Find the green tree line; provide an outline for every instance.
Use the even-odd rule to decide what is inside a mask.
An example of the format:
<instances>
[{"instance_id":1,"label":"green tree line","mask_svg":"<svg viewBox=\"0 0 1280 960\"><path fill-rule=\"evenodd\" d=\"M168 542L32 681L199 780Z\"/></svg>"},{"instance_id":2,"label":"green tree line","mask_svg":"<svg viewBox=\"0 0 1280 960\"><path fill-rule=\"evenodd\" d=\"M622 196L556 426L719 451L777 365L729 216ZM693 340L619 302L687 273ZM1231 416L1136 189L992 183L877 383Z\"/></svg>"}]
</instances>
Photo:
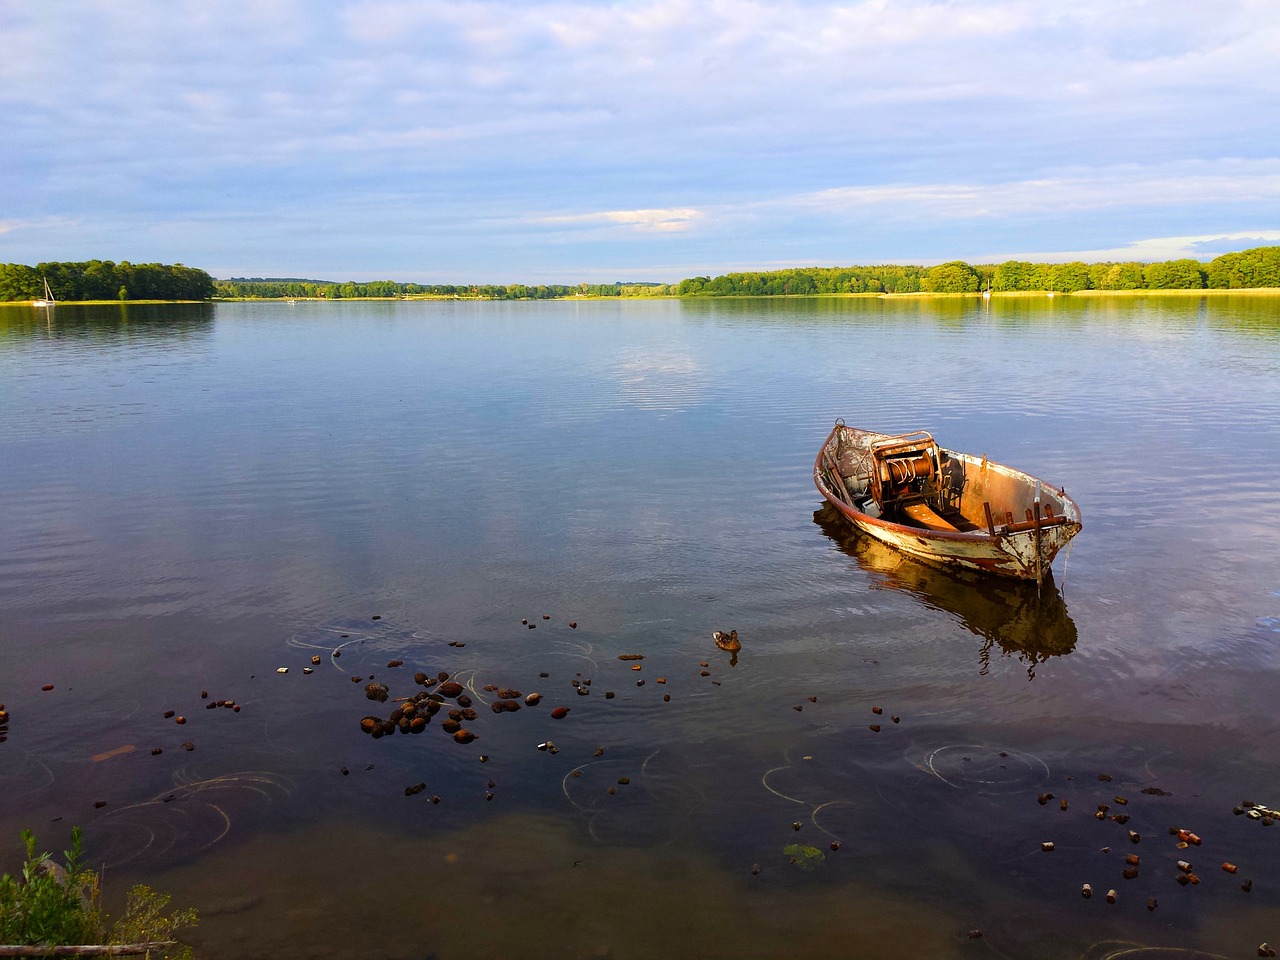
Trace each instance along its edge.
<instances>
[{"instance_id":1,"label":"green tree line","mask_svg":"<svg viewBox=\"0 0 1280 960\"><path fill-rule=\"evenodd\" d=\"M46 262L31 266L10 263L0 264L0 301L19 301L43 298L46 279L55 300L62 301L107 300L207 300L214 296L214 281L205 271L180 264L169 265L156 263L138 264L97 260L82 262Z\"/></svg>"},{"instance_id":2,"label":"green tree line","mask_svg":"<svg viewBox=\"0 0 1280 960\"><path fill-rule=\"evenodd\" d=\"M929 267L896 265L798 268L775 271L732 273L713 278L702 276L682 280L673 290L679 296L754 296L856 293L975 293L988 287L997 292L1163 289L1232 289L1280 287L1280 245L1224 254L1207 263L1189 259L1150 263L1122 262L1041 264L1019 261L974 266L958 260Z\"/></svg>"},{"instance_id":3,"label":"green tree line","mask_svg":"<svg viewBox=\"0 0 1280 960\"><path fill-rule=\"evenodd\" d=\"M666 296L674 293L674 288L665 284L649 283L628 283L560 285L512 284L507 285L439 284L404 283L386 280L359 283L289 278L232 278L213 281L217 296L223 298L282 299L332 299L436 297L498 300L559 299L578 296L604 297Z\"/></svg>"}]
</instances>

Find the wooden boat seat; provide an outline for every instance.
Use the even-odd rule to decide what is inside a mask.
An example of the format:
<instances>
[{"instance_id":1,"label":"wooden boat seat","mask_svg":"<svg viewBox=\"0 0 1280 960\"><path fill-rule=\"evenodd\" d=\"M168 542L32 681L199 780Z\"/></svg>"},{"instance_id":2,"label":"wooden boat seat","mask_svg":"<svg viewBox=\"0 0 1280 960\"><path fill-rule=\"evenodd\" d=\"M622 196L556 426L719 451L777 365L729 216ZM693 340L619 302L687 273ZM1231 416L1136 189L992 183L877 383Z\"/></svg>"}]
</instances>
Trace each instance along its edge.
<instances>
[{"instance_id":1,"label":"wooden boat seat","mask_svg":"<svg viewBox=\"0 0 1280 960\"><path fill-rule=\"evenodd\" d=\"M937 513L926 503L921 501L901 506L901 512L912 524L926 529L938 531L957 532L958 528Z\"/></svg>"}]
</instances>

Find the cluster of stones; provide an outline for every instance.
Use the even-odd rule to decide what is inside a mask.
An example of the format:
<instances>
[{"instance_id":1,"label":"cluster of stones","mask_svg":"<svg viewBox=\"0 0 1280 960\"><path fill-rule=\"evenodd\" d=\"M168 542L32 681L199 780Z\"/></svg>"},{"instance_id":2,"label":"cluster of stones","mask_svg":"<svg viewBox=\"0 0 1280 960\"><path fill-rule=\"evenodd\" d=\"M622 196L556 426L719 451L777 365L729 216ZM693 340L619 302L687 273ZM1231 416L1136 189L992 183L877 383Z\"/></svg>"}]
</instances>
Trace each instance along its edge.
<instances>
[{"instance_id":1,"label":"cluster of stones","mask_svg":"<svg viewBox=\"0 0 1280 960\"><path fill-rule=\"evenodd\" d=\"M433 677L421 672L415 673L415 683L425 688L412 696L397 700L389 716L367 715L360 720L361 729L376 739L394 734L418 734L425 730L433 717L444 711L445 717L438 726L460 744L473 742L479 735L464 725L479 718L472 699L466 692L466 688L442 671ZM495 713L519 711L523 705L532 706L541 701L541 695L537 693L522 695L519 690L488 685L485 689L498 695L489 708ZM370 682L365 687L366 698L383 704L389 700L389 688L381 682Z\"/></svg>"},{"instance_id":2,"label":"cluster of stones","mask_svg":"<svg viewBox=\"0 0 1280 960\"><path fill-rule=\"evenodd\" d=\"M1174 839L1174 848L1180 852L1201 846L1202 840L1199 835L1183 827L1171 826L1167 831ZM1194 871L1192 862L1179 858L1175 863L1177 871L1173 878L1183 887L1200 885L1201 877ZM1097 820L1109 820L1124 826L1130 819L1129 814L1111 814L1111 804L1100 802L1093 815ZM1124 867L1120 875L1126 880L1138 879L1141 859L1135 852L1124 855ZM1258 819L1268 812L1259 805L1245 801L1234 809L1235 814L1258 812ZM1156 787L1146 787L1140 792L1153 796L1169 796L1168 792ZM1221 864L1222 871L1233 876L1240 871L1236 864L1226 861ZM1114 905L1119 899L1117 890L1113 888L1107 891L1105 900ZM1084 883L1081 888L1082 897L1089 900L1093 894L1092 884ZM1055 797L1052 793L1046 792L1037 796L1038 803L1043 806ZM1142 838L1138 831L1128 830L1127 835L1132 844L1139 844ZM1041 843L1041 851L1048 853L1054 852L1055 845L1051 840ZM1254 885L1252 879L1244 879L1240 886L1244 892L1249 893ZM1124 797L1118 795L1112 798L1115 805L1125 807L1130 802ZM1147 899L1147 910L1154 911L1159 906L1155 897ZM1112 780L1108 774L1099 774L1098 780L1104 782ZM1068 810L1068 803L1064 798L1060 805L1062 810ZM1111 853L1111 847L1103 846L1100 852Z\"/></svg>"}]
</instances>

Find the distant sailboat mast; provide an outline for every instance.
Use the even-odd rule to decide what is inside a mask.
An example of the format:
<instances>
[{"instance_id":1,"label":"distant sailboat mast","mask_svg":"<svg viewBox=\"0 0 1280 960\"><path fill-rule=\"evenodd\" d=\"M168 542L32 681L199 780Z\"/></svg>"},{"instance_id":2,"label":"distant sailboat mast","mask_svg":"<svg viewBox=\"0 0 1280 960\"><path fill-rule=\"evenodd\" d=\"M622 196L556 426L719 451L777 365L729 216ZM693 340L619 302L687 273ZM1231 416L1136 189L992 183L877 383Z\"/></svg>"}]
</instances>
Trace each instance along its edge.
<instances>
[{"instance_id":1,"label":"distant sailboat mast","mask_svg":"<svg viewBox=\"0 0 1280 960\"><path fill-rule=\"evenodd\" d=\"M56 303L48 283L47 278L43 278L44 298L33 301L33 306L42 307L53 307Z\"/></svg>"}]
</instances>

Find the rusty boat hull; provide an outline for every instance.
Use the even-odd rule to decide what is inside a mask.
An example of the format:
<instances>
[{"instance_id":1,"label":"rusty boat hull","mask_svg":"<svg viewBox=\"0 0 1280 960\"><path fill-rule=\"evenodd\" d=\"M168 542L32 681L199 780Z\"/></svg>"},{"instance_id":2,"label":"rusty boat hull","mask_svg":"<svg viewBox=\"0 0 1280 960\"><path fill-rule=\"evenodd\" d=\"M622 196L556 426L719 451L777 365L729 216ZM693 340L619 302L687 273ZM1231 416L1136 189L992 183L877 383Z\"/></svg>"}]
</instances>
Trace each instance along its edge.
<instances>
[{"instance_id":1,"label":"rusty boat hull","mask_svg":"<svg viewBox=\"0 0 1280 960\"><path fill-rule=\"evenodd\" d=\"M850 427L839 419L814 460L814 483L824 499L857 529L906 554L928 562L1039 582L1049 575L1054 558L1082 528L1080 508L1064 491L1023 472L979 457L942 449L928 433L891 435Z\"/></svg>"}]
</instances>

